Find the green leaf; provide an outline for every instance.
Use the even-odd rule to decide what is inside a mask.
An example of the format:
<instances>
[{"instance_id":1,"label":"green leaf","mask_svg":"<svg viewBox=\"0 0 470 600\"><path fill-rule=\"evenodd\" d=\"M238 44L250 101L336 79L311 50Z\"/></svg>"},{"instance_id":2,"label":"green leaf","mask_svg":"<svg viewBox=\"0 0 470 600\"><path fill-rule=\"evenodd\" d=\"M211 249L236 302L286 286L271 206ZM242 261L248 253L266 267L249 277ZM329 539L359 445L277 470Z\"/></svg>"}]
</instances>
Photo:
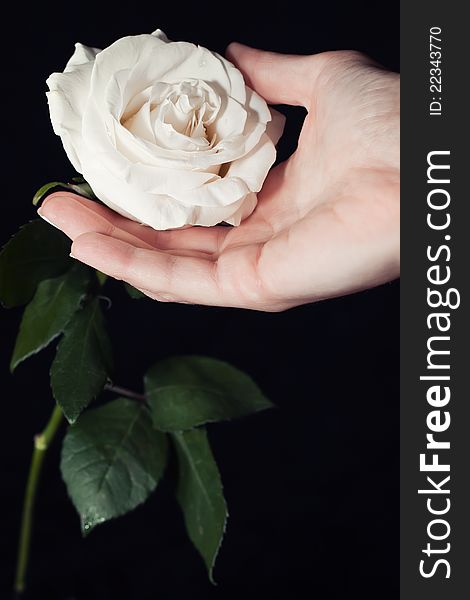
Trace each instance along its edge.
<instances>
[{"instance_id":1,"label":"green leaf","mask_svg":"<svg viewBox=\"0 0 470 600\"><path fill-rule=\"evenodd\" d=\"M95 271L100 287L101 286L102 288L105 284L108 278L108 276L98 270Z\"/></svg>"},{"instance_id":2,"label":"green leaf","mask_svg":"<svg viewBox=\"0 0 470 600\"><path fill-rule=\"evenodd\" d=\"M70 247L70 240L58 230L52 227L42 220L35 220L21 227L17 234L9 240L0 253L0 300L4 306L10 307L23 305L30 301L35 292L38 283L44 279L58 276L74 263L69 257Z\"/></svg>"},{"instance_id":3,"label":"green leaf","mask_svg":"<svg viewBox=\"0 0 470 600\"><path fill-rule=\"evenodd\" d=\"M144 403L140 403L123 398L119 398L99 408L87 411L74 426L69 427L63 443L61 461L61 471L70 497L80 516L82 530L84 534L89 533L96 525L128 512L146 500L155 488L165 469L167 458L167 437L153 428L148 410Z\"/></svg>"},{"instance_id":4,"label":"green leaf","mask_svg":"<svg viewBox=\"0 0 470 600\"><path fill-rule=\"evenodd\" d=\"M57 181L53 181L45 184L38 189L33 197L32 203L36 206L48 193L51 190L57 187L62 187L66 185L66 184Z\"/></svg>"},{"instance_id":5,"label":"green leaf","mask_svg":"<svg viewBox=\"0 0 470 600\"><path fill-rule=\"evenodd\" d=\"M48 195L53 189L58 187L66 189L67 191L71 191L89 199L95 199L96 197L90 185L86 181L82 179L82 182L78 183L65 183L56 181L45 184L35 193L32 202L35 206ZM73 178L74 180L79 178Z\"/></svg>"},{"instance_id":6,"label":"green leaf","mask_svg":"<svg viewBox=\"0 0 470 600\"><path fill-rule=\"evenodd\" d=\"M163 431L176 431L190 429L203 423L221 421L244 416L273 406L249 376L232 366L222 361L200 356L182 356L167 359L156 363L147 373L145 377L146 395L151 408L154 426Z\"/></svg>"},{"instance_id":7,"label":"green leaf","mask_svg":"<svg viewBox=\"0 0 470 600\"><path fill-rule=\"evenodd\" d=\"M183 512L187 531L191 540L203 558L207 568L211 582L215 583L213 577L213 568L225 531L228 513L224 497L220 475L208 442L207 435L204 429L193 429L195 430L173 433L172 438L177 452L179 474L176 495Z\"/></svg>"},{"instance_id":8,"label":"green leaf","mask_svg":"<svg viewBox=\"0 0 470 600\"><path fill-rule=\"evenodd\" d=\"M64 330L64 336L58 346L57 353L51 368L51 385L54 397L70 423L74 423L83 409L99 394L107 380L112 365L111 346L105 329L99 301L95 299L83 309L75 313Z\"/></svg>"},{"instance_id":9,"label":"green leaf","mask_svg":"<svg viewBox=\"0 0 470 600\"><path fill-rule=\"evenodd\" d=\"M134 287L127 283L124 284L124 285L127 292L131 298L135 299L139 299L146 298L147 296Z\"/></svg>"},{"instance_id":10,"label":"green leaf","mask_svg":"<svg viewBox=\"0 0 470 600\"><path fill-rule=\"evenodd\" d=\"M90 185L85 181L85 182L79 184L75 184L75 185L70 184L70 188L78 194L92 200L98 199Z\"/></svg>"},{"instance_id":11,"label":"green leaf","mask_svg":"<svg viewBox=\"0 0 470 600\"><path fill-rule=\"evenodd\" d=\"M11 371L22 361L46 347L54 338L61 334L72 316L78 309L86 294L90 279L90 269L77 262L69 271L57 278L44 280L40 283L32 300L27 306L24 312L10 365Z\"/></svg>"}]
</instances>

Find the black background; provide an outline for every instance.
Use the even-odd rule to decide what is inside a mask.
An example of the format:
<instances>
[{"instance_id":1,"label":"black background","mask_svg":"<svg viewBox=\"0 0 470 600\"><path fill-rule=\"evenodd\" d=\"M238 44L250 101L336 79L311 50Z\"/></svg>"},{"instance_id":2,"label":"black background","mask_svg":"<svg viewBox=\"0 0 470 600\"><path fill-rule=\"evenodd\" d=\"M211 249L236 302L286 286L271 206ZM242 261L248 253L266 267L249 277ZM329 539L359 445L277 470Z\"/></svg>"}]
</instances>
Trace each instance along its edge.
<instances>
[{"instance_id":1,"label":"black background","mask_svg":"<svg viewBox=\"0 0 470 600\"><path fill-rule=\"evenodd\" d=\"M198 353L225 359L250 373L279 408L236 422L211 426L210 435L221 472L230 513L227 533L215 571L218 587L209 585L202 561L186 537L181 515L172 497L172 481L165 481L148 503L127 516L99 528L82 541L77 517L58 474L59 443L49 453L38 500L29 597L49 600L207 598L234 598L251 591L261 598L398 598L398 283L390 284L356 295L273 314L237 310L160 304L145 300L133 303L115 282L108 289L114 304L107 314L116 351L116 382L139 390L141 373L157 358L180 353ZM1 241L6 240L23 222L36 216L29 199L42 183L72 175L72 168L51 129L45 97L45 80L52 71L61 70L77 42L104 48L119 37L162 29L172 38L193 41L222 53L231 40L281 52L306 53L345 48L363 50L390 69L398 70L399 52L398 5L344 0L321 3L201 2L103 3L56 7L44 4L32 14L27 7L4 27L12 42L5 46L1 83L3 151ZM0 311L0 378L2 407L1 448L2 490L0 569L0 597L8 597L12 581L23 486L29 461L33 434L43 425L52 406L47 371L54 352L52 348L21 366L13 377L7 369L21 310ZM293 151L304 114L300 108L283 108L289 123L278 150L281 160Z\"/></svg>"}]
</instances>

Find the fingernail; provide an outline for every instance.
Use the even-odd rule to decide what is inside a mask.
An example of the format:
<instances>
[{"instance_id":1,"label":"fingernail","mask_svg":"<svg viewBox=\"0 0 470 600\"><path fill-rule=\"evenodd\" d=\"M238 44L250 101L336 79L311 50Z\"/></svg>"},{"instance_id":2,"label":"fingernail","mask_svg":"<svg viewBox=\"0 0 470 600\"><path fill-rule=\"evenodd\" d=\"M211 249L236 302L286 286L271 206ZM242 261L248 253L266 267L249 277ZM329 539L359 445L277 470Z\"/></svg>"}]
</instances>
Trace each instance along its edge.
<instances>
[{"instance_id":1,"label":"fingernail","mask_svg":"<svg viewBox=\"0 0 470 600\"><path fill-rule=\"evenodd\" d=\"M69 256L73 259L74 259L78 260L76 256L70 252Z\"/></svg>"}]
</instances>

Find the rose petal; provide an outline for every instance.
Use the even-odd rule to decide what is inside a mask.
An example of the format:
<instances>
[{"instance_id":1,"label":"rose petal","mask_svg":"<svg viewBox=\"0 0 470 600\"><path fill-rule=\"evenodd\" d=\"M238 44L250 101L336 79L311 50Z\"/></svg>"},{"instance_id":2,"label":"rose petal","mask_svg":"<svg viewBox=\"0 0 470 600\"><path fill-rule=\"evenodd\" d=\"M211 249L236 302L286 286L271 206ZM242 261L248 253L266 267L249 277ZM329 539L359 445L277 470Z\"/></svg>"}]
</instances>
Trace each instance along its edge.
<instances>
[{"instance_id":1,"label":"rose petal","mask_svg":"<svg viewBox=\"0 0 470 600\"><path fill-rule=\"evenodd\" d=\"M67 72L75 69L76 67L86 63L94 61L96 56L102 50L100 49L86 46L80 43L75 43L75 50L72 56L69 60L63 72Z\"/></svg>"},{"instance_id":2,"label":"rose petal","mask_svg":"<svg viewBox=\"0 0 470 600\"><path fill-rule=\"evenodd\" d=\"M240 218L243 203L247 200L251 211L253 207L253 198L248 194L229 206L187 206L170 196L147 193L116 177L100 165L92 164L87 166L88 177L96 182L94 190L100 198L111 208L123 216L160 230L179 228L189 225L212 226L230 218L234 215L235 221ZM132 214L129 213L129 198L132 198Z\"/></svg>"},{"instance_id":3,"label":"rose petal","mask_svg":"<svg viewBox=\"0 0 470 600\"><path fill-rule=\"evenodd\" d=\"M213 207L226 207L243 198L251 191L243 180L237 177L228 177L226 176L189 190L170 194L180 202L187 206L193 205Z\"/></svg>"},{"instance_id":4,"label":"rose petal","mask_svg":"<svg viewBox=\"0 0 470 600\"><path fill-rule=\"evenodd\" d=\"M254 193L260 191L267 175L276 158L276 152L275 145L282 134L285 122L285 116L271 108L272 120L268 124L266 132L261 138L258 144L248 153L242 157L231 163L225 177L237 177L243 180Z\"/></svg>"},{"instance_id":5,"label":"rose petal","mask_svg":"<svg viewBox=\"0 0 470 600\"><path fill-rule=\"evenodd\" d=\"M228 96L222 99L222 105L215 121L209 129L210 132L209 137L215 134L217 140L225 140L228 138L241 135L243 133L248 116L248 114L244 107L239 102Z\"/></svg>"},{"instance_id":6,"label":"rose petal","mask_svg":"<svg viewBox=\"0 0 470 600\"><path fill-rule=\"evenodd\" d=\"M204 185L209 185L209 182L220 179L217 175L203 171L194 171L169 169L156 167L151 167L141 164L135 164L130 167L125 179L129 184L146 192L161 195L168 195L179 199L178 195L187 193L191 196L195 190Z\"/></svg>"},{"instance_id":7,"label":"rose petal","mask_svg":"<svg viewBox=\"0 0 470 600\"><path fill-rule=\"evenodd\" d=\"M270 107L270 111L272 116L272 120L267 124L266 133L270 138L275 145L276 145L283 133L285 124L286 118L283 114L276 110Z\"/></svg>"},{"instance_id":8,"label":"rose petal","mask_svg":"<svg viewBox=\"0 0 470 600\"><path fill-rule=\"evenodd\" d=\"M257 204L256 194L250 193L235 203L224 207L198 207L197 220L191 222L193 224L210 227L224 222L234 225L239 225L241 220L249 216L253 211Z\"/></svg>"},{"instance_id":9,"label":"rose petal","mask_svg":"<svg viewBox=\"0 0 470 600\"><path fill-rule=\"evenodd\" d=\"M251 191L258 192L261 188L269 170L276 158L276 151L273 143L267 133L263 135L257 146L244 156L237 160L231 163L226 174L226 178L231 178L233 177L241 179Z\"/></svg>"},{"instance_id":10,"label":"rose petal","mask_svg":"<svg viewBox=\"0 0 470 600\"><path fill-rule=\"evenodd\" d=\"M64 73L53 73L46 81L50 91L46 94L48 101L51 120L54 132L60 137L67 155L76 170L81 173L80 150L83 146L82 129L82 120L87 101L90 85L93 62L89 61L81 64L68 65L68 71Z\"/></svg>"},{"instance_id":11,"label":"rose petal","mask_svg":"<svg viewBox=\"0 0 470 600\"><path fill-rule=\"evenodd\" d=\"M126 36L115 42L97 55L92 80L92 92L98 103L106 97L106 85L119 70L131 69L127 83L128 92L131 98L143 89L156 82L172 83L190 79L201 79L215 86L216 91L222 90L244 105L245 99L245 86L242 74L226 60L204 48L187 42L165 42L153 35Z\"/></svg>"},{"instance_id":12,"label":"rose petal","mask_svg":"<svg viewBox=\"0 0 470 600\"><path fill-rule=\"evenodd\" d=\"M123 124L118 124L127 130L135 137L145 140L150 143L154 144L156 140L150 112L150 103L146 101L136 113Z\"/></svg>"},{"instance_id":13,"label":"rose petal","mask_svg":"<svg viewBox=\"0 0 470 600\"><path fill-rule=\"evenodd\" d=\"M245 219L252 214L256 207L257 203L257 197L255 193L251 193L244 198L244 199L232 214L224 219L225 222L231 225L238 226Z\"/></svg>"},{"instance_id":14,"label":"rose petal","mask_svg":"<svg viewBox=\"0 0 470 600\"><path fill-rule=\"evenodd\" d=\"M152 35L158 38L162 41L167 43L171 41L169 39L166 35L161 29L157 29L150 35Z\"/></svg>"}]
</instances>

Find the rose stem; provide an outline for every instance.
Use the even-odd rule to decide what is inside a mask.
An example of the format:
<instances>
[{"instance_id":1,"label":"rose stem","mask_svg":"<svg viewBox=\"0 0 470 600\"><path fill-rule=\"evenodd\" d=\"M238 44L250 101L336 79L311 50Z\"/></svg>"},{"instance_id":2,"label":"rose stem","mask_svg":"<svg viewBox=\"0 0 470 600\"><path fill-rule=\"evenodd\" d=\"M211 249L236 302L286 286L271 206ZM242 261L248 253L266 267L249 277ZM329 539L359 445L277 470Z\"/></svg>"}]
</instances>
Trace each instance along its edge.
<instances>
[{"instance_id":1,"label":"rose stem","mask_svg":"<svg viewBox=\"0 0 470 600\"><path fill-rule=\"evenodd\" d=\"M146 402L146 395L138 393L123 387L111 384L106 384L104 387L105 390L127 397L127 398Z\"/></svg>"},{"instance_id":2,"label":"rose stem","mask_svg":"<svg viewBox=\"0 0 470 600\"><path fill-rule=\"evenodd\" d=\"M15 578L14 589L17 594L22 594L25 589L27 568L30 554L31 538L34 508L37 489L46 452L56 434L63 419L63 415L61 409L56 405L43 431L34 437L34 447L24 496L22 518L19 539L19 543L16 574Z\"/></svg>"},{"instance_id":3,"label":"rose stem","mask_svg":"<svg viewBox=\"0 0 470 600\"><path fill-rule=\"evenodd\" d=\"M62 410L56 405L46 426L42 432L34 437L34 448L25 492L19 541L17 565L14 588L19 595L25 591L26 574L29 560L34 507L37 489L46 452L54 438L63 418ZM104 389L135 400L146 401L146 396L123 387L110 384L106 384Z\"/></svg>"}]
</instances>

